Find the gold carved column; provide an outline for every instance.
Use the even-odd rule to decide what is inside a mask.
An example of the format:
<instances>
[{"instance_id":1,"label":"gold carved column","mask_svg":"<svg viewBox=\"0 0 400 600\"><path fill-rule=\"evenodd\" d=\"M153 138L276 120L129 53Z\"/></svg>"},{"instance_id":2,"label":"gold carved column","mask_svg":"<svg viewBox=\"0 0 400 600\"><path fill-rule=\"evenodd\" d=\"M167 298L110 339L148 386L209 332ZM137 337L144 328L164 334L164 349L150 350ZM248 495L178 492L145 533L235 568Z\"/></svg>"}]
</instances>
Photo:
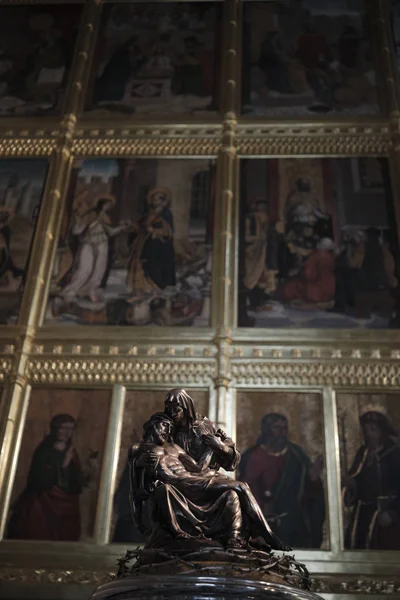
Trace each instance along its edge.
<instances>
[{"instance_id":1,"label":"gold carved column","mask_svg":"<svg viewBox=\"0 0 400 600\"><path fill-rule=\"evenodd\" d=\"M221 90L223 119L222 144L218 153L216 213L214 237L214 255L218 258L213 267L213 320L212 325L216 330L215 342L217 347L217 371L215 380L217 408L216 415L218 424L222 427L232 429L228 412L230 388L230 367L231 333L235 323L235 292L233 284L235 271L234 250L234 210L235 204L237 157L235 143L235 133L239 108L239 71L237 58L239 51L239 15L241 8L240 0L229 0L225 4L224 22L225 26L224 37L225 41L224 48L222 86Z\"/></svg>"}]
</instances>

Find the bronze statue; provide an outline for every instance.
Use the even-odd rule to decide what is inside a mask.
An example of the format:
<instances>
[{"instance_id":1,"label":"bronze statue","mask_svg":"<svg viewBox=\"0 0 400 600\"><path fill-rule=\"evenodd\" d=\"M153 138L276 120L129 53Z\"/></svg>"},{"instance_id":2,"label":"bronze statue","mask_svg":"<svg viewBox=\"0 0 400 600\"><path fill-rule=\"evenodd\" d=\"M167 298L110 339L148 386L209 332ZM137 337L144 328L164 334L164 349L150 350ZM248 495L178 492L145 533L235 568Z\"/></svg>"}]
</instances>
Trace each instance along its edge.
<instances>
[{"instance_id":1,"label":"bronze statue","mask_svg":"<svg viewBox=\"0 0 400 600\"><path fill-rule=\"evenodd\" d=\"M216 541L226 548L246 548L249 543L256 546L262 545L267 550L291 550L272 531L248 485L218 472L221 467L227 470L235 470L240 460L240 455L233 441L221 429L216 429L212 422L196 413L193 400L184 390L171 390L165 400L165 413L155 413L144 426L143 440L131 448L129 456L130 468L131 501L134 520L139 530L150 533L146 547L160 547L169 540L180 539L199 539Z\"/></svg>"}]
</instances>

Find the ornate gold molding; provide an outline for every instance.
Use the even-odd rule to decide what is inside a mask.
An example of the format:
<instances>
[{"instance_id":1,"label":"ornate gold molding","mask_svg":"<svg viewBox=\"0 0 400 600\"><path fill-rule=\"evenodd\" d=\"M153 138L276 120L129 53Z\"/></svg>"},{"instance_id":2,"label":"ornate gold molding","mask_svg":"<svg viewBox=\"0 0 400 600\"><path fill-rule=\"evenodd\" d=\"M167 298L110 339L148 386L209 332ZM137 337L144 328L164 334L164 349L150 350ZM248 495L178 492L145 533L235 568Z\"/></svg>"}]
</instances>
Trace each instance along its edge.
<instances>
[{"instance_id":1,"label":"ornate gold molding","mask_svg":"<svg viewBox=\"0 0 400 600\"><path fill-rule=\"evenodd\" d=\"M172 385L176 384L209 385L215 375L215 364L213 360L158 360L110 356L109 358L87 357L77 356L63 359L39 358L34 358L28 361L26 373L29 382L36 385L40 384L71 385L102 385L118 383L125 385Z\"/></svg>"},{"instance_id":2,"label":"ornate gold molding","mask_svg":"<svg viewBox=\"0 0 400 600\"><path fill-rule=\"evenodd\" d=\"M0 145L0 158L37 157L45 157L50 156L56 147L59 131L57 130L52 131L38 130L34 132L28 131L21 131L17 132L13 131L1 134Z\"/></svg>"},{"instance_id":3,"label":"ornate gold molding","mask_svg":"<svg viewBox=\"0 0 400 600\"><path fill-rule=\"evenodd\" d=\"M232 384L241 387L274 386L274 387L301 386L308 387L317 386L385 388L398 388L400 384L400 363L387 361L377 362L353 360L357 357L353 354L352 359L325 361L299 361L295 359L284 361L278 359L281 358L280 350L276 351L272 350L271 355L272 360L267 361L253 360L251 362L235 360L232 361ZM342 358L337 354L336 359Z\"/></svg>"},{"instance_id":4,"label":"ornate gold molding","mask_svg":"<svg viewBox=\"0 0 400 600\"><path fill-rule=\"evenodd\" d=\"M159 156L185 156L189 155L202 156L216 156L220 145L222 127L218 125L187 126L171 125L167 126L163 125L150 125L123 127L117 126L115 123L106 128L100 128L93 126L77 129L75 138L72 147L72 151L75 156L125 156L129 155L144 156L152 155Z\"/></svg>"},{"instance_id":5,"label":"ornate gold molding","mask_svg":"<svg viewBox=\"0 0 400 600\"><path fill-rule=\"evenodd\" d=\"M237 126L235 143L238 154L242 156L323 155L387 155L391 148L389 124L385 122L344 124L335 122L329 123L299 123L283 124L247 123L242 120ZM76 156L96 156L100 157L133 155L140 156L216 156L223 145L222 134L222 124L213 123L200 125L156 124L140 124L125 126L115 122L97 122L92 124L87 122L78 124L72 144L72 153ZM55 123L53 128L45 125L39 129L31 124L16 121L12 128L1 130L0 157L24 157L49 156L55 149L62 129L61 124Z\"/></svg>"},{"instance_id":6,"label":"ornate gold molding","mask_svg":"<svg viewBox=\"0 0 400 600\"><path fill-rule=\"evenodd\" d=\"M389 579L391 580L382 579L362 578L363 579L358 578L352 580L344 581L330 587L336 592L350 594L348 593L369 594L367 595L383 594L387 595L396 594L397 598L400 591L400 580Z\"/></svg>"},{"instance_id":7,"label":"ornate gold molding","mask_svg":"<svg viewBox=\"0 0 400 600\"><path fill-rule=\"evenodd\" d=\"M312 583L312 591L319 593L351 594L376 595L398 595L400 591L400 580L396 579L361 578L356 576L351 579L347 578L346 580L339 576L333 576L314 579Z\"/></svg>"},{"instance_id":8,"label":"ornate gold molding","mask_svg":"<svg viewBox=\"0 0 400 600\"><path fill-rule=\"evenodd\" d=\"M330 577L317 578L312 580L312 591L321 594L326 594L357 595L380 595L384 594L388 596L395 595L397 597L400 591L400 580L396 579L380 579L367 577L363 578L356 576L350 578L346 576L345 582L340 575L335 575Z\"/></svg>"},{"instance_id":9,"label":"ornate gold molding","mask_svg":"<svg viewBox=\"0 0 400 600\"><path fill-rule=\"evenodd\" d=\"M109 356L139 358L157 357L157 359L172 357L176 359L188 357L194 358L211 357L215 355L217 348L214 344L214 332L209 330L193 329L188 328L183 332L181 327L176 331L170 327L156 329L156 333L148 328L137 328L132 334L132 328L116 328L110 327L108 331L106 327L96 328L81 326L77 327L67 327L63 330L59 328L43 328L35 338L31 354L36 356L41 355L51 358L57 355L67 358L78 355L88 357L105 358Z\"/></svg>"},{"instance_id":10,"label":"ornate gold molding","mask_svg":"<svg viewBox=\"0 0 400 600\"><path fill-rule=\"evenodd\" d=\"M290 360L296 360L300 359L311 363L317 360L329 361L333 360L339 363L348 363L349 360L355 360L354 364L363 363L370 361L376 361L376 364L389 361L397 365L400 371L400 344L396 346L385 346L376 342L364 344L362 343L344 344L338 341L328 345L304 345L300 343L294 344L270 345L254 342L254 345L244 345L234 344L231 350L232 357L235 359L263 359L268 361L277 359Z\"/></svg>"},{"instance_id":11,"label":"ornate gold molding","mask_svg":"<svg viewBox=\"0 0 400 600\"><path fill-rule=\"evenodd\" d=\"M299 155L387 155L391 147L389 126L386 121L349 123L343 122L305 123L299 122L275 124L258 123L253 121L247 124L242 120L238 126L236 139L238 154L242 156L257 155L277 156L284 155L294 156Z\"/></svg>"},{"instance_id":12,"label":"ornate gold molding","mask_svg":"<svg viewBox=\"0 0 400 600\"><path fill-rule=\"evenodd\" d=\"M65 569L46 569L24 568L4 567L0 569L0 582L39 584L82 584L101 585L111 580L113 573L111 572L80 569L71 570Z\"/></svg>"}]
</instances>

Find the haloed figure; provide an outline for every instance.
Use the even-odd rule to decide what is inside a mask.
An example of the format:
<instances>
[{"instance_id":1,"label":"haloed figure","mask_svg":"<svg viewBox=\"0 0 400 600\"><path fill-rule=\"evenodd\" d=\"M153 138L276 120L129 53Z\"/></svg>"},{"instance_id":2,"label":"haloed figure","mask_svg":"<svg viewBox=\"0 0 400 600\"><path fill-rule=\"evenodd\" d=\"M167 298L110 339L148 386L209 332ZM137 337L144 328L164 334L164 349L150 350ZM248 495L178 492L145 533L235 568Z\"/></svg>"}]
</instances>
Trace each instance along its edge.
<instances>
[{"instance_id":1,"label":"haloed figure","mask_svg":"<svg viewBox=\"0 0 400 600\"><path fill-rule=\"evenodd\" d=\"M76 422L74 418L67 414L60 414L53 417L50 424L50 432L35 450L28 475L26 487L13 506L11 519L8 528L7 537L11 539L64 541L79 541L81 530L79 500L79 496L82 491L84 482L84 476L77 453L72 443Z\"/></svg>"},{"instance_id":2,"label":"haloed figure","mask_svg":"<svg viewBox=\"0 0 400 600\"><path fill-rule=\"evenodd\" d=\"M377 410L369 410L360 417L360 423L364 438L364 443L357 451L351 468L348 475L344 477L344 503L352 510L346 535L346 548L354 549L400 550L400 448L398 444L398 436L384 413Z\"/></svg>"},{"instance_id":3,"label":"haloed figure","mask_svg":"<svg viewBox=\"0 0 400 600\"><path fill-rule=\"evenodd\" d=\"M128 231L132 232L130 254L126 283L128 290L133 293L132 302L138 294L157 292L176 284L175 267L173 214L170 207L172 200L172 195L170 190L166 188L154 188L147 195L147 206L144 214L138 223L134 224Z\"/></svg>"}]
</instances>

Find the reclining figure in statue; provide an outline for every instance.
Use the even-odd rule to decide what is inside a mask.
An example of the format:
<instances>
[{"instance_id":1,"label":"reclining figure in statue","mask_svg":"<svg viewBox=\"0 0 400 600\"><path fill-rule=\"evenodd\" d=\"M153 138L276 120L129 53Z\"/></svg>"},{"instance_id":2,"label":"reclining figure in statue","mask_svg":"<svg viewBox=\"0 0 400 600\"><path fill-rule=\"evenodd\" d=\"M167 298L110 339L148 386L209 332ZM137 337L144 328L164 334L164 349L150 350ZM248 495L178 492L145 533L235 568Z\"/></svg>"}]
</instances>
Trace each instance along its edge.
<instances>
[{"instance_id":1,"label":"reclining figure in statue","mask_svg":"<svg viewBox=\"0 0 400 600\"><path fill-rule=\"evenodd\" d=\"M252 540L262 539L268 550L273 549L285 551L291 550L271 530L257 502L246 483L240 482L218 472L215 455L216 442L204 444L202 456L197 461L175 442L176 421L166 413L155 413L144 426L143 441L131 447L129 455L130 469L131 504L135 523L140 531L147 531L150 535L147 546L162 545L166 539L182 539L201 538L217 541L229 548L243 548ZM213 424L203 417L196 416L197 427L204 433L197 432L197 438L202 437L209 443L211 437L228 438L220 431L215 432ZM144 507L150 508L150 514L146 514ZM174 394L182 394L183 390L177 390Z\"/></svg>"}]
</instances>

